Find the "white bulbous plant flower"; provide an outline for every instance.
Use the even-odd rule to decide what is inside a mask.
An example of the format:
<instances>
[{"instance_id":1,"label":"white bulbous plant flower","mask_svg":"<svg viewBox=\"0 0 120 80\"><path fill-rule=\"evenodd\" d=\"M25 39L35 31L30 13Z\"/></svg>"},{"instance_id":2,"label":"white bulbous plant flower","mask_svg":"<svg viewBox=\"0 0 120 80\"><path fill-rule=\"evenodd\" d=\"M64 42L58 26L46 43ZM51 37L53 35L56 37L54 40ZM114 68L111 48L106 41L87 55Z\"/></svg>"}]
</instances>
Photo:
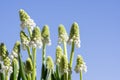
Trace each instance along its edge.
<instances>
[{"instance_id":1,"label":"white bulbous plant flower","mask_svg":"<svg viewBox=\"0 0 120 80\"><path fill-rule=\"evenodd\" d=\"M23 31L26 27L31 29L32 31L36 25L37 24L33 21L35 20L32 20L28 14L22 9L20 9L19 13L21 24L20 23L21 27L21 28Z\"/></svg>"},{"instance_id":2,"label":"white bulbous plant flower","mask_svg":"<svg viewBox=\"0 0 120 80\"><path fill-rule=\"evenodd\" d=\"M79 48L81 47L80 44L81 43L80 38L79 26L78 25L75 21L72 25L70 32L68 43L71 45L73 41L74 43L78 49Z\"/></svg>"},{"instance_id":3,"label":"white bulbous plant flower","mask_svg":"<svg viewBox=\"0 0 120 80\"><path fill-rule=\"evenodd\" d=\"M75 69L76 73L85 72L87 72L87 68L86 64L83 59L82 56L78 55L76 62L76 65L74 71Z\"/></svg>"}]
</instances>

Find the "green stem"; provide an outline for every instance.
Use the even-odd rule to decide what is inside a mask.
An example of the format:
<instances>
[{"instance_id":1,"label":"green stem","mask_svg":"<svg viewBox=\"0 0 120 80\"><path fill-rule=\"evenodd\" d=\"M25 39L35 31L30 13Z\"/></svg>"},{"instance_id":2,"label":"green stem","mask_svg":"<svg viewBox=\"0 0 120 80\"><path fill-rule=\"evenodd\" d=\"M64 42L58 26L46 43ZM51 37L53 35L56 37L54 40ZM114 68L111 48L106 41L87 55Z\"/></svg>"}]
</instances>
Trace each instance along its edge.
<instances>
[{"instance_id":1,"label":"green stem","mask_svg":"<svg viewBox=\"0 0 120 80\"><path fill-rule=\"evenodd\" d=\"M5 71L5 80L8 80L9 79L8 72L9 71Z\"/></svg>"},{"instance_id":2,"label":"green stem","mask_svg":"<svg viewBox=\"0 0 120 80\"><path fill-rule=\"evenodd\" d=\"M74 55L74 50L75 46L73 41L72 43L72 46L70 58L70 62L69 66L71 71L72 71L72 66ZM68 78L70 80L71 80L71 73L69 73Z\"/></svg>"},{"instance_id":3,"label":"green stem","mask_svg":"<svg viewBox=\"0 0 120 80\"><path fill-rule=\"evenodd\" d=\"M64 54L66 57L67 59L67 53L66 42L65 41L63 42L64 48Z\"/></svg>"},{"instance_id":4,"label":"green stem","mask_svg":"<svg viewBox=\"0 0 120 80\"><path fill-rule=\"evenodd\" d=\"M67 71L64 75L64 80L68 80L68 74Z\"/></svg>"},{"instance_id":5,"label":"green stem","mask_svg":"<svg viewBox=\"0 0 120 80\"><path fill-rule=\"evenodd\" d=\"M82 80L82 71L80 71L80 80Z\"/></svg>"},{"instance_id":6,"label":"green stem","mask_svg":"<svg viewBox=\"0 0 120 80\"><path fill-rule=\"evenodd\" d=\"M33 71L32 76L32 80L36 80L36 48L34 48L32 49L33 53Z\"/></svg>"},{"instance_id":7,"label":"green stem","mask_svg":"<svg viewBox=\"0 0 120 80\"><path fill-rule=\"evenodd\" d=\"M32 32L30 28L31 27L26 28L28 29L28 34L29 32L30 37L32 37Z\"/></svg>"},{"instance_id":8,"label":"green stem","mask_svg":"<svg viewBox=\"0 0 120 80\"><path fill-rule=\"evenodd\" d=\"M43 43L42 56L42 63L45 64L46 56L46 45L47 44Z\"/></svg>"},{"instance_id":9,"label":"green stem","mask_svg":"<svg viewBox=\"0 0 120 80\"><path fill-rule=\"evenodd\" d=\"M41 80L45 78L45 66L46 54L46 45L47 44L43 43L42 52L42 65L41 76Z\"/></svg>"},{"instance_id":10,"label":"green stem","mask_svg":"<svg viewBox=\"0 0 120 80\"><path fill-rule=\"evenodd\" d=\"M28 80L31 80L31 73L28 73Z\"/></svg>"},{"instance_id":11,"label":"green stem","mask_svg":"<svg viewBox=\"0 0 120 80\"><path fill-rule=\"evenodd\" d=\"M27 45L26 48L27 46L27 51L30 59L32 60L32 56L30 50L30 49Z\"/></svg>"}]
</instances>

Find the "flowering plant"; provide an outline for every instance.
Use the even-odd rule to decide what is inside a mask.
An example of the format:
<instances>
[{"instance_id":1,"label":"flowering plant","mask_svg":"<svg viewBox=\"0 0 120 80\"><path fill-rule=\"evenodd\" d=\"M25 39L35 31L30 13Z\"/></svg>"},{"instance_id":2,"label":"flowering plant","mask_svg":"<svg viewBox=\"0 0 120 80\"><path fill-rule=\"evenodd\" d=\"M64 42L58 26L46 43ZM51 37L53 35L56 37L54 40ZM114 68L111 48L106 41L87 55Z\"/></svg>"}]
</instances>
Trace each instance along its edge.
<instances>
[{"instance_id":1,"label":"flowering plant","mask_svg":"<svg viewBox=\"0 0 120 80\"><path fill-rule=\"evenodd\" d=\"M64 26L65 25L60 24L58 28L58 45L56 49L56 57L55 64L50 56L46 57L46 46L50 46L51 44L50 33L48 25L45 25L42 30L41 32L40 29L27 13L23 10L21 9L19 12L21 24L20 23L21 28L20 35L20 41L17 41L15 44L11 53L9 53L4 43L0 43L0 80L35 80L37 79L36 72L36 54L37 48L42 48L42 63L40 80L72 80L72 67L74 55L74 49L76 48L80 48L80 38L79 27L77 23L75 22L72 24L69 37L68 35ZM87 67L81 55L78 55L75 68L74 67L75 72L80 74L80 80L82 80L82 72L86 72L87 71ZM28 54L28 57L24 63L22 60L21 54L21 50L26 50ZM70 59L68 59L67 46L67 44L70 44L71 48ZM27 30L27 31L25 30L26 28Z\"/></svg>"}]
</instances>

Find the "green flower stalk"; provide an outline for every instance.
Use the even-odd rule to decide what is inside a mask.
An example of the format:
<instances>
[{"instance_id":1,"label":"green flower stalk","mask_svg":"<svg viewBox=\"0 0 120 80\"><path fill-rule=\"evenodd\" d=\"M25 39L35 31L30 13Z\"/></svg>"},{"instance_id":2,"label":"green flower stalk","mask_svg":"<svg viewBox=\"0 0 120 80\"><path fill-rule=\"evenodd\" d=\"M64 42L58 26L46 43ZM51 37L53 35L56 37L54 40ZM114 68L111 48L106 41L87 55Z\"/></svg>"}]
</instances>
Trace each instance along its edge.
<instances>
[{"instance_id":1,"label":"green flower stalk","mask_svg":"<svg viewBox=\"0 0 120 80\"><path fill-rule=\"evenodd\" d=\"M63 43L64 47L64 54L67 58L67 52L66 43L68 40L68 35L64 26L65 25L60 24L62 25L59 25L58 31L59 35L58 41L59 45L61 43Z\"/></svg>"},{"instance_id":2,"label":"green flower stalk","mask_svg":"<svg viewBox=\"0 0 120 80\"><path fill-rule=\"evenodd\" d=\"M35 23L26 12L22 9L20 9L19 13L21 24L21 29L24 30L25 28L26 27L30 29L30 30L34 30L32 29L37 25Z\"/></svg>"},{"instance_id":3,"label":"green flower stalk","mask_svg":"<svg viewBox=\"0 0 120 80\"><path fill-rule=\"evenodd\" d=\"M87 67L82 57L83 56L78 55L76 62L76 65L74 71L75 69L76 73L80 73L80 80L82 80L82 72L87 72Z\"/></svg>"},{"instance_id":4,"label":"green flower stalk","mask_svg":"<svg viewBox=\"0 0 120 80\"><path fill-rule=\"evenodd\" d=\"M32 35L31 40L29 44L31 47L36 48L41 48L42 46L41 33L39 27L35 27L33 31L32 30Z\"/></svg>"},{"instance_id":5,"label":"green flower stalk","mask_svg":"<svg viewBox=\"0 0 120 80\"><path fill-rule=\"evenodd\" d=\"M72 44L71 52L70 56L70 60L69 67L72 72L72 67L74 55L75 44L77 48L78 47L79 49L80 45L80 41L79 28L78 24L77 24L75 21L72 25L70 32L68 43L71 44ZM69 73L69 80L71 80L71 73Z\"/></svg>"},{"instance_id":6,"label":"green flower stalk","mask_svg":"<svg viewBox=\"0 0 120 80\"><path fill-rule=\"evenodd\" d=\"M29 38L25 33L26 32L22 31L20 33L20 37L22 45L23 50L26 50L27 46L29 46L30 39Z\"/></svg>"},{"instance_id":7,"label":"green flower stalk","mask_svg":"<svg viewBox=\"0 0 120 80\"><path fill-rule=\"evenodd\" d=\"M6 58L8 56L8 52L6 47L4 43L1 43L0 46L0 52L1 60Z\"/></svg>"},{"instance_id":8,"label":"green flower stalk","mask_svg":"<svg viewBox=\"0 0 120 80\"><path fill-rule=\"evenodd\" d=\"M45 25L43 28L41 33L43 46L42 49L42 67L41 76L41 80L44 79L45 79L45 73L46 59L46 45L49 45L47 46L51 45L50 33L48 25Z\"/></svg>"}]
</instances>

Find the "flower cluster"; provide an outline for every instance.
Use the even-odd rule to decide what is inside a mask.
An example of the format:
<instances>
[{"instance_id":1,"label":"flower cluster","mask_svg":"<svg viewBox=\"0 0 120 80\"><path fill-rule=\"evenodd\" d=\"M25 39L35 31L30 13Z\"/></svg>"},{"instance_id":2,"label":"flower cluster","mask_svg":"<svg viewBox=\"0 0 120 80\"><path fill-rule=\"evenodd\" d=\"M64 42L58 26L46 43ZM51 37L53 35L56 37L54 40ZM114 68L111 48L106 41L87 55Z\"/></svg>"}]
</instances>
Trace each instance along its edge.
<instances>
[{"instance_id":1,"label":"flower cluster","mask_svg":"<svg viewBox=\"0 0 120 80\"><path fill-rule=\"evenodd\" d=\"M18 40L14 45L13 50L9 53L4 43L0 43L0 80L35 80L37 79L36 72L37 71L36 58L37 48L42 48L42 59L41 76L41 80L72 80L72 69L74 57L75 48L78 47L79 49L80 45L80 38L79 27L77 23L75 21L72 25L69 36L64 26L65 25L60 24L58 28L58 41L59 45L57 45L56 49L56 53L55 66L52 57L48 56L46 56L47 50L46 52L47 47L45 47L51 45L51 43L49 27L48 25L44 25L42 30L41 30L25 11L21 9L19 12L21 24L20 24L22 29L20 32L20 43ZM76 61L77 62L74 71L75 69L76 73L80 73L80 80L82 80L82 72L86 72L87 71L87 67L83 59L79 54ZM28 54L28 55L25 61L22 61L22 57L20 53L23 53L19 50L21 50L21 46ZM71 48L71 51L68 49L70 52L68 55L67 46L68 48L67 43L70 44ZM71 56L68 56L69 55Z\"/></svg>"},{"instance_id":2,"label":"flower cluster","mask_svg":"<svg viewBox=\"0 0 120 80\"><path fill-rule=\"evenodd\" d=\"M87 67L84 61L83 60L82 56L78 55L76 62L77 62L74 70L77 72L75 73L86 72L87 72Z\"/></svg>"},{"instance_id":3,"label":"flower cluster","mask_svg":"<svg viewBox=\"0 0 120 80\"><path fill-rule=\"evenodd\" d=\"M80 45L81 42L80 41L79 28L78 24L76 22L75 21L72 25L70 32L68 43L71 44L73 43L71 42L74 42L77 48L78 47L79 49Z\"/></svg>"},{"instance_id":4,"label":"flower cluster","mask_svg":"<svg viewBox=\"0 0 120 80\"><path fill-rule=\"evenodd\" d=\"M57 35L59 35L58 40L59 45L61 43L69 41L68 40L68 35L65 28L64 29L64 25L60 24L58 30L59 34Z\"/></svg>"},{"instance_id":5,"label":"flower cluster","mask_svg":"<svg viewBox=\"0 0 120 80\"><path fill-rule=\"evenodd\" d=\"M20 19L21 23L20 26L21 24L21 29L24 30L26 26L27 27L30 28L32 31L33 29L36 25L35 23L25 11L21 9L19 12L20 14Z\"/></svg>"}]
</instances>

